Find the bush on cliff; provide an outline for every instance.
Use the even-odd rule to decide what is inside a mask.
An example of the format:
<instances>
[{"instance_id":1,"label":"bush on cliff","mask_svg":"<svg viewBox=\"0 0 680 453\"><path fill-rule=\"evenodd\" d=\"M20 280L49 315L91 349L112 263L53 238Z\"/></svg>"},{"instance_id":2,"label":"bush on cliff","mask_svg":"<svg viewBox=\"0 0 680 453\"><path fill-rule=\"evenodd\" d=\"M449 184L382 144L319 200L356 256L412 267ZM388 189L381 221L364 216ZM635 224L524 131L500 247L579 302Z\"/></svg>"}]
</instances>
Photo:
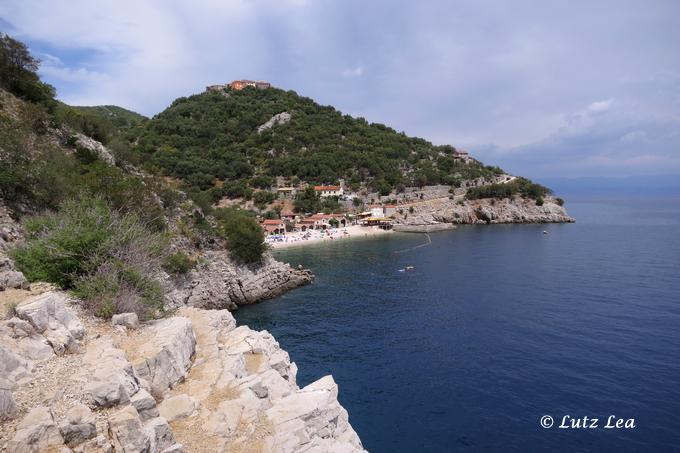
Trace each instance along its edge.
<instances>
[{"instance_id":1,"label":"bush on cliff","mask_svg":"<svg viewBox=\"0 0 680 453\"><path fill-rule=\"evenodd\" d=\"M491 184L467 189L466 198L471 200L475 199L492 198L498 199L509 198L517 194L526 197L534 199L541 198L551 193L551 190L539 184L534 183L527 179L519 177L509 183Z\"/></svg>"},{"instance_id":2,"label":"bush on cliff","mask_svg":"<svg viewBox=\"0 0 680 453\"><path fill-rule=\"evenodd\" d=\"M96 314L103 317L109 317L116 313L133 311L143 318L157 317L162 311L164 294L160 284L155 278L165 257L166 242L163 235L153 231L134 214L124 214L111 209L103 198L84 196L78 199L65 202L60 205L59 211L29 218L24 221L26 243L10 252L18 267L30 281L47 281L71 290Z\"/></svg>"},{"instance_id":3,"label":"bush on cliff","mask_svg":"<svg viewBox=\"0 0 680 453\"><path fill-rule=\"evenodd\" d=\"M236 261L247 264L253 263L261 261L263 254L266 250L267 246L264 242L264 234L263 230L251 213L238 209L229 209L221 208L214 211L214 215L219 225L219 232L222 237L226 238L228 247L230 254Z\"/></svg>"},{"instance_id":4,"label":"bush on cliff","mask_svg":"<svg viewBox=\"0 0 680 453\"><path fill-rule=\"evenodd\" d=\"M189 257L186 253L180 251L175 253L168 255L164 261L163 265L163 269L170 274L179 275L183 275L188 273L197 263Z\"/></svg>"}]
</instances>

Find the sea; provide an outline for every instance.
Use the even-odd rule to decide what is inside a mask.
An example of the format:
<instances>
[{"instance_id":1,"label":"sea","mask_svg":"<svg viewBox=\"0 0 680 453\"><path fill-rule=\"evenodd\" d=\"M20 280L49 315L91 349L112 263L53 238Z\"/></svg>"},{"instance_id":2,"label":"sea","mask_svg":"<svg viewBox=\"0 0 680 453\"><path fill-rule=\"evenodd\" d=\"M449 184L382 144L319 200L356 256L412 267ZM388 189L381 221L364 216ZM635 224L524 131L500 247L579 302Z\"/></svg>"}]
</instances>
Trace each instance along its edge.
<instances>
[{"instance_id":1,"label":"sea","mask_svg":"<svg viewBox=\"0 0 680 453\"><path fill-rule=\"evenodd\" d=\"M339 386L339 400L348 411L351 423L369 452L540 451L599 452L680 451L680 199L567 200L567 211L578 220L573 224L507 225L472 225L430 235L399 233L376 238L340 241L274 252L279 260L311 268L316 276L314 283L269 301L239 309L236 322L271 332L299 367L298 382L301 387L331 373Z\"/></svg>"}]
</instances>

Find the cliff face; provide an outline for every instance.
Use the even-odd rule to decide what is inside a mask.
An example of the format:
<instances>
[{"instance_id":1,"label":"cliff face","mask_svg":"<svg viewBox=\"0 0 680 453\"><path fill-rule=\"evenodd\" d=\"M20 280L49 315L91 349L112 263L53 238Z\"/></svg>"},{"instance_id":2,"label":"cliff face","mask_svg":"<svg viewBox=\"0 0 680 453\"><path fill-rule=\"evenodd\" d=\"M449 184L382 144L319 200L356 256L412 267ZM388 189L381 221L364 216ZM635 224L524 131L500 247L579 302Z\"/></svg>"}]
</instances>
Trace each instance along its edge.
<instances>
[{"instance_id":1,"label":"cliff face","mask_svg":"<svg viewBox=\"0 0 680 453\"><path fill-rule=\"evenodd\" d=\"M17 452L52 451L94 452L296 452L300 451L363 452L361 442L349 423L347 413L337 401L338 388L330 375L301 389L296 383L297 367L270 334L236 326L228 310L205 310L188 307L180 309L174 317L139 325L133 315L117 317L114 325L85 315L63 293L51 291L22 300L15 308L15 316L0 323L0 451Z\"/></svg>"},{"instance_id":2,"label":"cliff face","mask_svg":"<svg viewBox=\"0 0 680 453\"><path fill-rule=\"evenodd\" d=\"M569 216L563 206L559 205L555 198L547 197L542 206L537 206L535 200L518 197L501 199L466 200L461 197L448 198L448 196L427 201L412 203L400 213L395 214L396 223L410 225L424 225L441 223L462 224L480 224L519 223L551 223L574 222L573 218Z\"/></svg>"},{"instance_id":3,"label":"cliff face","mask_svg":"<svg viewBox=\"0 0 680 453\"><path fill-rule=\"evenodd\" d=\"M187 305L202 308L225 308L233 310L239 305L245 305L276 297L296 287L308 284L314 279L310 270L295 269L266 255L261 263L250 265L237 265L230 259L226 251L205 251L201 257L199 265L186 276L172 283L173 288L168 297L172 305L176 307Z\"/></svg>"}]
</instances>

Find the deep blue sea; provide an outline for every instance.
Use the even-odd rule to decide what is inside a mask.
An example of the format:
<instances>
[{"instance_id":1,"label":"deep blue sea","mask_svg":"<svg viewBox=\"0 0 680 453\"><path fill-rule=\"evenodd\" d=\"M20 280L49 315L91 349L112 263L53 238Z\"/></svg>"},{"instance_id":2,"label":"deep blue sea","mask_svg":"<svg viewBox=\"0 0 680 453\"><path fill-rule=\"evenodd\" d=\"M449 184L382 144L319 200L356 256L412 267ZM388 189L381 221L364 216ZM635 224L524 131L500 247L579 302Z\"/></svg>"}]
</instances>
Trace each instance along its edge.
<instances>
[{"instance_id":1,"label":"deep blue sea","mask_svg":"<svg viewBox=\"0 0 680 453\"><path fill-rule=\"evenodd\" d=\"M680 200L648 201L572 202L566 205L576 224L463 226L453 231L431 234L432 245L401 253L394 252L427 242L423 234L394 234L387 238L347 241L276 252L278 259L312 268L316 275L315 283L273 300L238 310L237 322L272 332L299 367L298 381L301 387L329 373L339 384L341 401L366 448L372 452L526 451L680 451ZM562 429L557 427L565 416L599 418L598 429ZM608 416L635 420L635 429L604 429ZM555 425L547 430L539 422L544 415L552 415ZM409 264L416 268L411 272L398 272Z\"/></svg>"}]
</instances>

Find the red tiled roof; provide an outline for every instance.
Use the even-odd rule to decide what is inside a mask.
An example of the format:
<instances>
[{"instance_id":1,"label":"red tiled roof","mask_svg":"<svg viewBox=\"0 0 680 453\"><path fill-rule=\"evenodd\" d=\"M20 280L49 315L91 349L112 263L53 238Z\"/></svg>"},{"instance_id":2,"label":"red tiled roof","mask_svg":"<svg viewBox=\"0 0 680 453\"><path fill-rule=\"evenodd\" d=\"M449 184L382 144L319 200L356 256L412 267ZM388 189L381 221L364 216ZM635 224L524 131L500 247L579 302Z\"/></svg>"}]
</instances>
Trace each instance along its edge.
<instances>
[{"instance_id":1,"label":"red tiled roof","mask_svg":"<svg viewBox=\"0 0 680 453\"><path fill-rule=\"evenodd\" d=\"M265 225L277 225L277 226L283 223L281 220L277 219L267 219L262 223Z\"/></svg>"},{"instance_id":2,"label":"red tiled roof","mask_svg":"<svg viewBox=\"0 0 680 453\"><path fill-rule=\"evenodd\" d=\"M314 186L314 190L317 191L336 191L340 190L340 186Z\"/></svg>"}]
</instances>

